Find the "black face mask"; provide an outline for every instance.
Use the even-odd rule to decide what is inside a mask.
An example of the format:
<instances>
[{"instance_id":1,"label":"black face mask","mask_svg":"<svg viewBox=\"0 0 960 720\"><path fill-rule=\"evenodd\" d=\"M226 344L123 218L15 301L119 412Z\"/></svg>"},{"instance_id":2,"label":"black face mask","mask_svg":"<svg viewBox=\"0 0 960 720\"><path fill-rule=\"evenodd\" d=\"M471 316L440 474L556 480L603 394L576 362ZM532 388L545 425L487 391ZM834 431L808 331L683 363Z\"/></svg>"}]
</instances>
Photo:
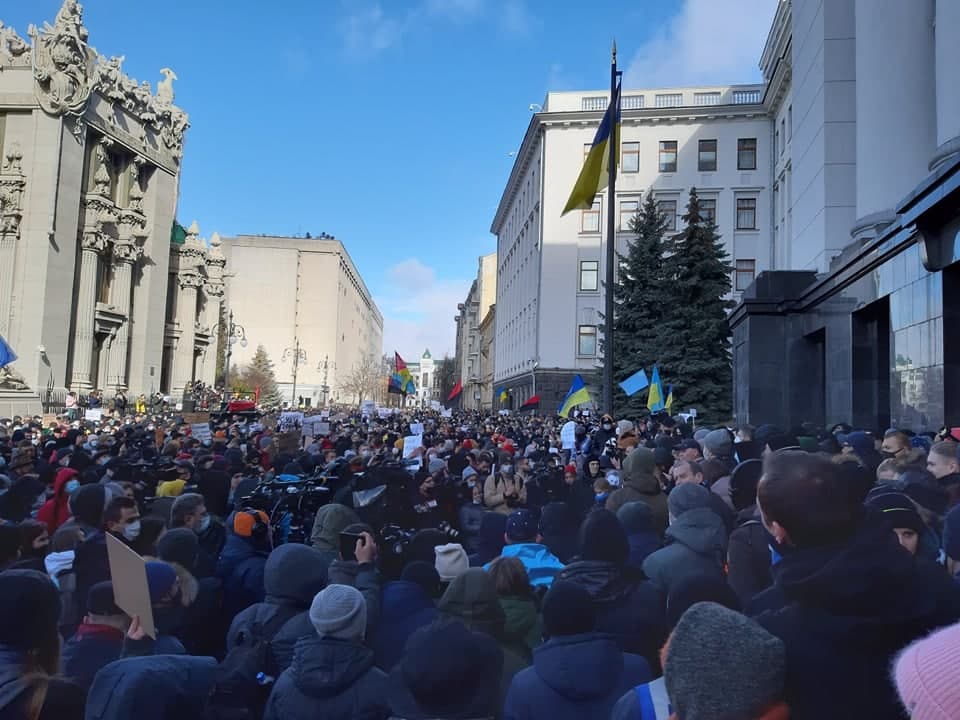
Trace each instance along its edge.
<instances>
[{"instance_id":1,"label":"black face mask","mask_svg":"<svg viewBox=\"0 0 960 720\"><path fill-rule=\"evenodd\" d=\"M881 451L881 456L885 459L893 459L896 457L897 453L892 452L888 451Z\"/></svg>"}]
</instances>

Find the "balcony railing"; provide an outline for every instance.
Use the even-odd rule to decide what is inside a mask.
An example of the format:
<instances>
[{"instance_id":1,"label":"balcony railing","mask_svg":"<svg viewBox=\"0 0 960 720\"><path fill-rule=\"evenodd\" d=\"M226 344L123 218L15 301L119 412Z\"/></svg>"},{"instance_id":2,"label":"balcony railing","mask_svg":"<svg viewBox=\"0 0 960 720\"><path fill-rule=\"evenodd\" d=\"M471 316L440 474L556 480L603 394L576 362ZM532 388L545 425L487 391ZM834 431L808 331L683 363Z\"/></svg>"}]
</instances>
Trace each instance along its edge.
<instances>
[{"instance_id":1,"label":"balcony railing","mask_svg":"<svg viewBox=\"0 0 960 720\"><path fill-rule=\"evenodd\" d=\"M733 92L733 100L734 104L757 104L761 102L762 94L760 90L737 90Z\"/></svg>"},{"instance_id":2,"label":"balcony railing","mask_svg":"<svg viewBox=\"0 0 960 720\"><path fill-rule=\"evenodd\" d=\"M596 111L605 110L608 104L608 98L604 96L602 97L586 97L582 98L582 111Z\"/></svg>"}]
</instances>

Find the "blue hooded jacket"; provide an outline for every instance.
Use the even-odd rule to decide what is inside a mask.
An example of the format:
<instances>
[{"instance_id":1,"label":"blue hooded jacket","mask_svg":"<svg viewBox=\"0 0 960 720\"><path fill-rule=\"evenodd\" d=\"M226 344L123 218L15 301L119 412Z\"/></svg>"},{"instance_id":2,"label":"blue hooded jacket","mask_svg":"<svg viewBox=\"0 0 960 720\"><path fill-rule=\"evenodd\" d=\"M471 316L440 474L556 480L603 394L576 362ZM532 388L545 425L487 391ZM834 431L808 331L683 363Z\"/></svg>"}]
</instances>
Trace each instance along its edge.
<instances>
[{"instance_id":1,"label":"blue hooded jacket","mask_svg":"<svg viewBox=\"0 0 960 720\"><path fill-rule=\"evenodd\" d=\"M216 575L222 580L224 595L224 614L226 619L230 620L245 608L264 600L265 594L264 578L266 561L268 552L257 547L252 539L239 536L228 530L227 540L216 566Z\"/></svg>"},{"instance_id":2,"label":"blue hooded jacket","mask_svg":"<svg viewBox=\"0 0 960 720\"><path fill-rule=\"evenodd\" d=\"M415 630L431 623L438 618L439 614L434 602L418 584L410 581L401 580L386 584L383 591L380 620L372 643L377 667L389 672L402 658L406 641Z\"/></svg>"},{"instance_id":3,"label":"blue hooded jacket","mask_svg":"<svg viewBox=\"0 0 960 720\"><path fill-rule=\"evenodd\" d=\"M88 694L85 720L182 720L202 717L215 679L216 660L208 657L158 655L118 660L108 665L97 674Z\"/></svg>"},{"instance_id":4,"label":"blue hooded jacket","mask_svg":"<svg viewBox=\"0 0 960 720\"><path fill-rule=\"evenodd\" d=\"M624 693L636 686L651 681L652 675L648 664L643 657L622 652L613 636L600 633L588 633L553 638L534 651L533 666L518 673L513 680L505 705L504 720L534 720L538 718L549 718L553 720L578 720L582 718L608 718L614 706Z\"/></svg>"},{"instance_id":5,"label":"blue hooded jacket","mask_svg":"<svg viewBox=\"0 0 960 720\"><path fill-rule=\"evenodd\" d=\"M549 587L558 573L565 567L563 563L551 553L546 546L536 543L519 543L521 544L505 545L501 553L501 557L514 557L520 560L526 570L531 584L535 587ZM484 569L489 570L490 563L484 565Z\"/></svg>"}]
</instances>

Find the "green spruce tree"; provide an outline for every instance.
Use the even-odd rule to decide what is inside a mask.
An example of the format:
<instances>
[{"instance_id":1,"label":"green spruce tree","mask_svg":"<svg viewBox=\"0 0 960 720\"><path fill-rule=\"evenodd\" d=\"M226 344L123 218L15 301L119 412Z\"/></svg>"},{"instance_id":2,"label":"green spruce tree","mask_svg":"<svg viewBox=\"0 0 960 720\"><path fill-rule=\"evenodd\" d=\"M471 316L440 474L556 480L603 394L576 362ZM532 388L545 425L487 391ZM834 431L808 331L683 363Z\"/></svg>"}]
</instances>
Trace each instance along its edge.
<instances>
[{"instance_id":1,"label":"green spruce tree","mask_svg":"<svg viewBox=\"0 0 960 720\"><path fill-rule=\"evenodd\" d=\"M728 256L714 224L702 217L696 189L692 187L686 212L682 217L684 228L675 239L664 261L667 292L658 334L659 366L665 393L672 382L675 402L674 412L687 407L697 408L700 421L714 424L728 418L732 410L732 370L728 313L733 304L728 298L731 288L731 269Z\"/></svg>"},{"instance_id":2,"label":"green spruce tree","mask_svg":"<svg viewBox=\"0 0 960 720\"><path fill-rule=\"evenodd\" d=\"M648 193L638 213L631 222L631 229L636 236L629 243L627 253L619 255L618 281L614 287L615 314L614 319L614 383L621 382L644 367L649 378L654 363L658 362L658 342L665 290L664 263L664 250L667 222L660 212L652 193ZM629 398L619 387L615 387L615 409L618 417L636 417L642 414L646 406L646 392L640 392Z\"/></svg>"},{"instance_id":3,"label":"green spruce tree","mask_svg":"<svg viewBox=\"0 0 960 720\"><path fill-rule=\"evenodd\" d=\"M254 355L243 373L243 384L252 389L260 388L260 405L273 406L280 405L281 400L273 365L263 345L258 345Z\"/></svg>"}]
</instances>

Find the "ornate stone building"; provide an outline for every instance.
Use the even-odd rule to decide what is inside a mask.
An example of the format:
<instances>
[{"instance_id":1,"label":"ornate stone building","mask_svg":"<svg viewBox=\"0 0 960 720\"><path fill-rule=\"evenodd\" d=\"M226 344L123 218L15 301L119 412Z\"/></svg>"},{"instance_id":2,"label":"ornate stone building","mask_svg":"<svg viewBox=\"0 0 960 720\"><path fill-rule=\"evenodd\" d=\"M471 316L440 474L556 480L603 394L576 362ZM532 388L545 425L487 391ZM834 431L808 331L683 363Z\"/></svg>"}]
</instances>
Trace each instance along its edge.
<instances>
[{"instance_id":1,"label":"ornate stone building","mask_svg":"<svg viewBox=\"0 0 960 720\"><path fill-rule=\"evenodd\" d=\"M154 93L149 82L138 83L121 70L125 58L100 56L90 44L78 2L65 0L53 23L30 27L26 40L0 21L0 333L19 356L12 369L20 384L6 375L6 388L24 383L36 394L66 387L83 393L99 387L109 396L121 387L131 394L163 390L176 394L194 377L212 377L214 363L206 360L223 292L224 257L217 244L207 250L194 228L180 244L172 243L187 114L174 104L174 72L164 67ZM173 367L165 385L160 379L167 354Z\"/></svg>"}]
</instances>

